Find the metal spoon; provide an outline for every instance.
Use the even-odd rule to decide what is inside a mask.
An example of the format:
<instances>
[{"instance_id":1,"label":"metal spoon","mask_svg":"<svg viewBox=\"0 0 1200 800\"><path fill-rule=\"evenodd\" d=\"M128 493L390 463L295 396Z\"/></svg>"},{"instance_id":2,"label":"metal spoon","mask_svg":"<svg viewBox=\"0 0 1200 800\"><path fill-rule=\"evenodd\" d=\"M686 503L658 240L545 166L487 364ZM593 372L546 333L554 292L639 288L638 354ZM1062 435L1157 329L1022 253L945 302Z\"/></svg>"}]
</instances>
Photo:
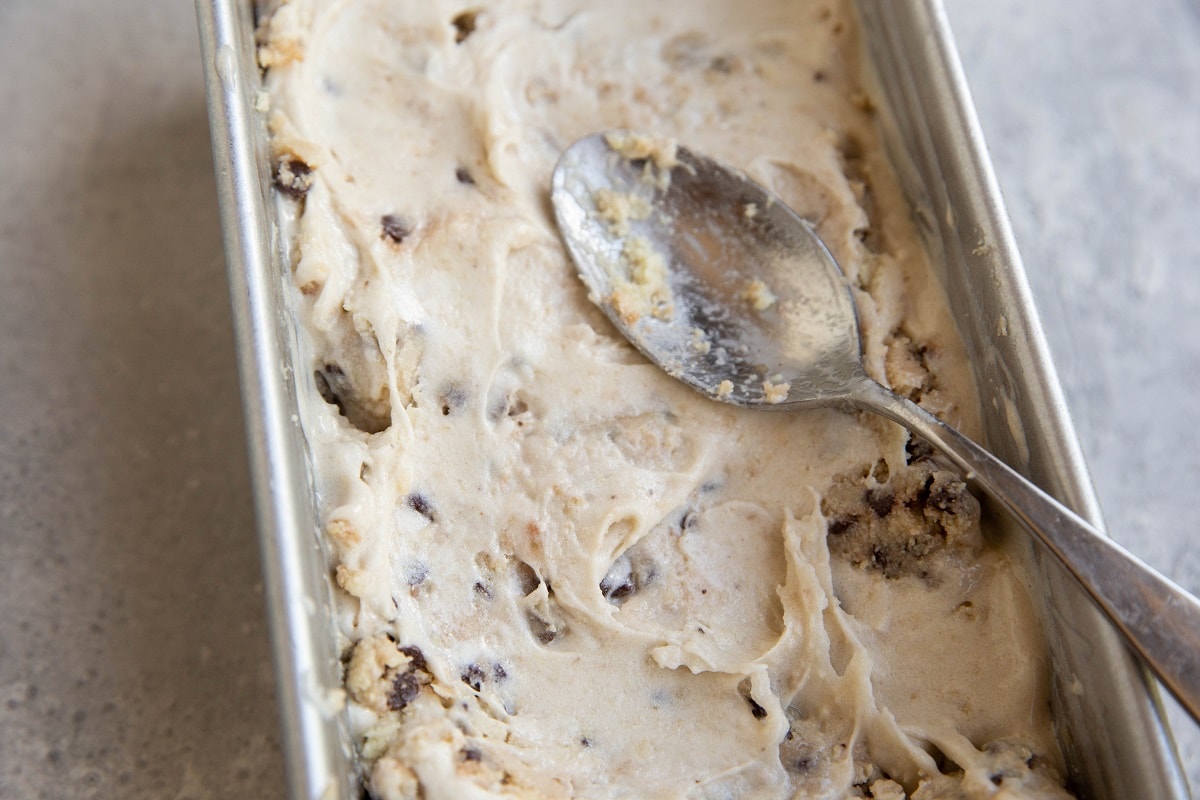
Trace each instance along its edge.
<instances>
[{"instance_id":1,"label":"metal spoon","mask_svg":"<svg viewBox=\"0 0 1200 800\"><path fill-rule=\"evenodd\" d=\"M1129 553L981 447L925 410L870 379L863 366L856 307L841 268L807 222L745 175L672 143L623 130L581 138L563 154L552 176L552 200L559 227L591 297L636 347L670 374L711 398L749 408L791 410L814 404L870 410L903 425L941 450L977 485L1002 504L1059 559L1181 704L1200 722L1200 602Z\"/></svg>"}]
</instances>

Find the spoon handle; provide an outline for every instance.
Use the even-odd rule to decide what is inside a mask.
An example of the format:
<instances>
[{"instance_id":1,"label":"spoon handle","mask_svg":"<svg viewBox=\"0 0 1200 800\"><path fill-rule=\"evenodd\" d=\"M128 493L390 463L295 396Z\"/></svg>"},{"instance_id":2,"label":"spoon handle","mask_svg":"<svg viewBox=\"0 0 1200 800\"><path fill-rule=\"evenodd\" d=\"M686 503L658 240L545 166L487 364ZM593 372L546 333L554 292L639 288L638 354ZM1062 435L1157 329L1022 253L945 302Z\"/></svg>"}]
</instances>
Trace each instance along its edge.
<instances>
[{"instance_id":1,"label":"spoon handle","mask_svg":"<svg viewBox=\"0 0 1200 800\"><path fill-rule=\"evenodd\" d=\"M854 399L858 405L893 420L929 441L946 455L988 494L1001 503L1058 558L1120 631L1132 647L1196 721L1200 721L1200 601L1128 552L983 448L914 403L899 396L868 377Z\"/></svg>"}]
</instances>

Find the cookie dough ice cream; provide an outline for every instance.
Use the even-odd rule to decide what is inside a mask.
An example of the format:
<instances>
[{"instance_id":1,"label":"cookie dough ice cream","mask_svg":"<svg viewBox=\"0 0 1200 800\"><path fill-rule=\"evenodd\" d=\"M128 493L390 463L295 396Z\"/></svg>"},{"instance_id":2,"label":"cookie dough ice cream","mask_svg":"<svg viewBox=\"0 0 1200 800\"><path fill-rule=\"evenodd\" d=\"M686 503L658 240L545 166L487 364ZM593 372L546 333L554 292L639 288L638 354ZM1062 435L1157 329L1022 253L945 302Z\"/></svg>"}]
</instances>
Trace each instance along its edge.
<instances>
[{"instance_id":1,"label":"cookie dough ice cream","mask_svg":"<svg viewBox=\"0 0 1200 800\"><path fill-rule=\"evenodd\" d=\"M316 466L322 522L341 599L347 705L371 796L383 798L1059 797L1043 648L1021 575L1003 549L981 536L977 501L902 430L877 418L821 409L785 415L738 410L693 393L639 357L590 302L566 255L548 205L549 175L562 149L580 136L610 127L653 131L744 169L813 223L854 284L871 374L971 433L980 429L968 364L876 131L875 110L864 84L853 9L836 0L806 2L505 0L474 5L438 0L293 0L261 9L260 44L275 175L303 345L311 361L303 423ZM638 212L609 199L614 225Z\"/></svg>"}]
</instances>

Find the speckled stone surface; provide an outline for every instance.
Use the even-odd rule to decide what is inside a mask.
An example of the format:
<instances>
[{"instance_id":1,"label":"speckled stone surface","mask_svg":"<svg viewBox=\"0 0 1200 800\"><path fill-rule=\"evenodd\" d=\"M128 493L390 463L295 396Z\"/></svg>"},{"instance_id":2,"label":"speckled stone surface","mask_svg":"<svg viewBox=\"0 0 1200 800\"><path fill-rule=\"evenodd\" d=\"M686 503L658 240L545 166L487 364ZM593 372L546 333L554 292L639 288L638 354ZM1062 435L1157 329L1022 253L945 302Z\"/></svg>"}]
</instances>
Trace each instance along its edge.
<instances>
[{"instance_id":1,"label":"speckled stone surface","mask_svg":"<svg viewBox=\"0 0 1200 800\"><path fill-rule=\"evenodd\" d=\"M282 798L282 774L257 554L194 19L187 2L5 0L0 6L0 345L0 798ZM1179 582L1200 592L1200 548L1193 546L1195 480L1200 473L1200 286L1200 159L1200 12L1194 0L1143 0L1134 15L1125 0L947 0L972 88L1092 473L1114 536ZM1200 733L1182 714L1174 716L1192 783L1200 785Z\"/></svg>"},{"instance_id":2,"label":"speckled stone surface","mask_svg":"<svg viewBox=\"0 0 1200 800\"><path fill-rule=\"evenodd\" d=\"M0 799L97 798L192 800L283 797L283 775L251 499L195 22L190 3L4 0L0 10L0 318Z\"/></svg>"}]
</instances>

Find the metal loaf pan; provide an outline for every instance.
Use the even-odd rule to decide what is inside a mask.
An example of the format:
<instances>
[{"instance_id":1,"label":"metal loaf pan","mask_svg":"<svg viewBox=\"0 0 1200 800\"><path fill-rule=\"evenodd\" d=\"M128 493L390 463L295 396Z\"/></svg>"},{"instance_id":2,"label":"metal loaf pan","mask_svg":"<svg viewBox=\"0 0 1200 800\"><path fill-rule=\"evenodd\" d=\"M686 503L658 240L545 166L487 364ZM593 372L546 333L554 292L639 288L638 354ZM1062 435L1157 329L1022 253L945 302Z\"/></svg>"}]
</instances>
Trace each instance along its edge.
<instances>
[{"instance_id":1,"label":"metal loaf pan","mask_svg":"<svg viewBox=\"0 0 1200 800\"><path fill-rule=\"evenodd\" d=\"M196 0L248 433L290 795L295 798L350 799L362 796L347 726L338 702L340 683L327 563L316 519L313 480L298 416L297 338L288 300L290 278L272 202L265 120L254 109L261 80L254 49L254 14L251 0ZM1095 524L1102 521L1034 308L940 0L858 0L885 135L967 343L985 412L987 443L1001 457ZM1053 700L1073 789L1096 800L1136 797L1187 799L1188 792L1153 684L1082 593L1046 555L1028 547L1032 587L1050 646L1054 675Z\"/></svg>"}]
</instances>

